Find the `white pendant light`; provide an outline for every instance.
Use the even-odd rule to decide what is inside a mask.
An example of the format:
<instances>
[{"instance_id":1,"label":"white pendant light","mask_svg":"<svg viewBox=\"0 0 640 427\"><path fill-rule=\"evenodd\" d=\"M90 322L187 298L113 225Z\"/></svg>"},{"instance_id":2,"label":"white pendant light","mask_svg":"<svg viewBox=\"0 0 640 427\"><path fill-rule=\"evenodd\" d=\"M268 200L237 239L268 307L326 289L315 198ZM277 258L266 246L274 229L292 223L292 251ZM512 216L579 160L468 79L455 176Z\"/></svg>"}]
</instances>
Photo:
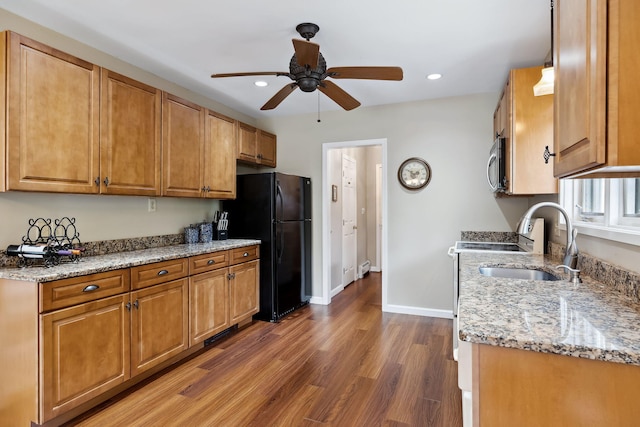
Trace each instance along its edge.
<instances>
[{"instance_id":1,"label":"white pendant light","mask_svg":"<svg viewBox=\"0 0 640 427\"><path fill-rule=\"evenodd\" d=\"M534 96L541 96L555 93L554 92L554 70L553 66L542 68L542 76L540 80L535 84L533 89L534 93Z\"/></svg>"},{"instance_id":2,"label":"white pendant light","mask_svg":"<svg viewBox=\"0 0 640 427\"><path fill-rule=\"evenodd\" d=\"M544 67L542 70L542 78L533 86L534 96L540 96L552 94L554 93L554 79L553 54L554 41L553 20L554 2L551 0L550 4L551 26L551 49L548 56L549 60L545 62Z\"/></svg>"}]
</instances>

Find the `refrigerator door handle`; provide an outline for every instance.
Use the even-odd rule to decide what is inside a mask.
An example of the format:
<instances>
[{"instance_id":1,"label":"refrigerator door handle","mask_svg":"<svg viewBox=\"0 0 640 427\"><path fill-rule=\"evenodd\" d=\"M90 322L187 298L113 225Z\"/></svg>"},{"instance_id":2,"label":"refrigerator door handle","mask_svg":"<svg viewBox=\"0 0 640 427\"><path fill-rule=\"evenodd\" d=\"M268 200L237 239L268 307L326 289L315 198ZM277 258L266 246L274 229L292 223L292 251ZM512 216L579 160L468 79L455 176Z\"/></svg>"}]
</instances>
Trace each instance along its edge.
<instances>
[{"instance_id":1,"label":"refrigerator door handle","mask_svg":"<svg viewBox=\"0 0 640 427\"><path fill-rule=\"evenodd\" d=\"M280 264L282 263L282 258L284 251L284 247L285 243L284 234L282 227L282 222L278 221L276 226L279 227L279 231L277 230L278 235L279 233L279 247L276 254L277 258L277 263Z\"/></svg>"},{"instance_id":2,"label":"refrigerator door handle","mask_svg":"<svg viewBox=\"0 0 640 427\"><path fill-rule=\"evenodd\" d=\"M279 181L276 181L276 195L277 199L279 199L280 206L279 213L280 213L280 217L278 217L278 209L276 209L276 221L278 221L282 219L281 215L282 216L284 212L284 203L282 190Z\"/></svg>"}]
</instances>

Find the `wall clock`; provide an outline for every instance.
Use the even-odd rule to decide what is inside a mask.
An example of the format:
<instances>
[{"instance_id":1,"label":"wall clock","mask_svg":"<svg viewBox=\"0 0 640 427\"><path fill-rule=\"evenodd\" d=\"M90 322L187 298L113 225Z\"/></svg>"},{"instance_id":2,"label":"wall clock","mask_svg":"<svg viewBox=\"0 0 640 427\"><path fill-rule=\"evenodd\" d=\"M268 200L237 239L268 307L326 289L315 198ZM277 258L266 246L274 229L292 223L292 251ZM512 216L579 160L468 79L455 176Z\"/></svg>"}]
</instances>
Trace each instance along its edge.
<instances>
[{"instance_id":1,"label":"wall clock","mask_svg":"<svg viewBox=\"0 0 640 427\"><path fill-rule=\"evenodd\" d=\"M424 188L430 182L431 176L431 169L428 163L422 159L416 157L412 157L404 161L400 166L398 170L398 180L402 186L409 190L418 190Z\"/></svg>"}]
</instances>

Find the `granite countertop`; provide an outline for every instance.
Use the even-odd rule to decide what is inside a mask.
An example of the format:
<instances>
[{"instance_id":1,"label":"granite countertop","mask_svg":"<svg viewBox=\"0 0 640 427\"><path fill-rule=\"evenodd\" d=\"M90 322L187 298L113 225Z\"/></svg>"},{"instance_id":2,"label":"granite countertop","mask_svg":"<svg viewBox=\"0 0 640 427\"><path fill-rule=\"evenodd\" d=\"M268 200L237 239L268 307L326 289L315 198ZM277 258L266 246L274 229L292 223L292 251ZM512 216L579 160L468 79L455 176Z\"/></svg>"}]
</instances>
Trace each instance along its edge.
<instances>
[{"instance_id":1,"label":"granite countertop","mask_svg":"<svg viewBox=\"0 0 640 427\"><path fill-rule=\"evenodd\" d=\"M81 258L79 262L69 262L48 268L38 265L22 268L0 268L0 279L7 279L37 282L45 282L118 269L198 255L219 251L260 244L260 240L240 239L230 239L198 244L183 244L125 252L121 252L104 255Z\"/></svg>"},{"instance_id":2,"label":"granite countertop","mask_svg":"<svg viewBox=\"0 0 640 427\"><path fill-rule=\"evenodd\" d=\"M560 263L544 255L516 255L461 252L460 257L460 289L458 319L460 340L484 344L635 365L640 365L640 304L621 293L586 276L582 277L583 283L576 285L566 280L567 274L553 268ZM479 266L532 267L550 272L565 279L561 281L531 281L482 276L479 271Z\"/></svg>"}]
</instances>

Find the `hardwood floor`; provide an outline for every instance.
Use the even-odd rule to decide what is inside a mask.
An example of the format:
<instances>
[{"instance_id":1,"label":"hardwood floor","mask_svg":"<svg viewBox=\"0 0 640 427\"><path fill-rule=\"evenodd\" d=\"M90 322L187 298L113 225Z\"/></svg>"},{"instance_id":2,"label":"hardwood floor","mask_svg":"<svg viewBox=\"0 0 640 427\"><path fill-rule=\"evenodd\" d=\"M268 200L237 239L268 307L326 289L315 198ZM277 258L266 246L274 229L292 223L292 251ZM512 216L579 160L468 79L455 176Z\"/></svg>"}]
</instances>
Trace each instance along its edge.
<instances>
[{"instance_id":1,"label":"hardwood floor","mask_svg":"<svg viewBox=\"0 0 640 427\"><path fill-rule=\"evenodd\" d=\"M457 365L452 358L452 320L386 313L381 312L380 273L371 273L364 279L355 282L334 298L330 306L310 305L291 314L279 323L257 322L210 345L207 351L132 391L73 421L68 425L91 426L301 426L433 426L452 427L461 426L461 403L457 380Z\"/></svg>"}]
</instances>

